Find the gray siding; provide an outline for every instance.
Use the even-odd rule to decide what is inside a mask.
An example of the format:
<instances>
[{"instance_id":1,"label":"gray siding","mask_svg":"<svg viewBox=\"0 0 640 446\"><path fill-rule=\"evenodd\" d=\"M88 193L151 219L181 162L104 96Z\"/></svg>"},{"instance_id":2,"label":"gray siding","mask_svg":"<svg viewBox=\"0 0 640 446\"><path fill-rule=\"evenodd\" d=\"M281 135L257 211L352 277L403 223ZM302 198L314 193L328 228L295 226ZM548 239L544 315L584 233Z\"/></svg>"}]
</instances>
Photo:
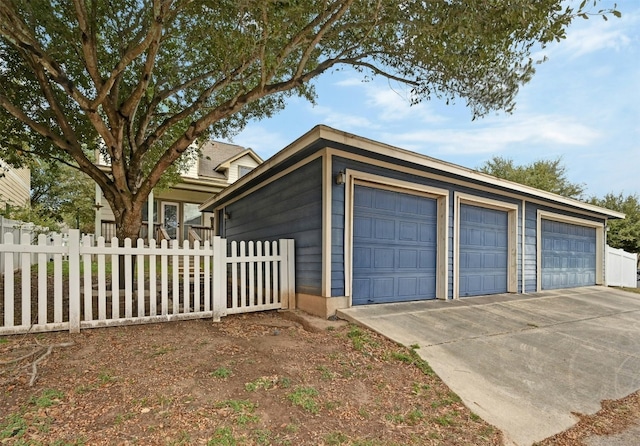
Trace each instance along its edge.
<instances>
[{"instance_id":1,"label":"gray siding","mask_svg":"<svg viewBox=\"0 0 640 446\"><path fill-rule=\"evenodd\" d=\"M224 222L223 236L230 240L276 240L282 238L295 238L296 272L296 292L321 295L322 265L322 164L319 158L293 172L271 183L227 206L224 210L232 217Z\"/></svg>"},{"instance_id":2,"label":"gray siding","mask_svg":"<svg viewBox=\"0 0 640 446\"><path fill-rule=\"evenodd\" d=\"M530 203L526 203L525 214L525 292L536 292L537 288L537 206Z\"/></svg>"},{"instance_id":3,"label":"gray siding","mask_svg":"<svg viewBox=\"0 0 640 446\"><path fill-rule=\"evenodd\" d=\"M333 157L332 175L333 179L341 171L351 169L396 179L413 182L419 184L449 190L449 218L447 231L448 237L448 298L453 297L453 286L454 230L453 226L455 205L454 192L466 193L484 198L488 198L518 205L518 236L517 240L518 280L519 288L521 281L521 220L522 216L521 207L521 201L499 195L448 183L438 180L421 177L361 162L350 160L340 157ZM344 212L344 185L333 184L332 191L332 219L334 224L332 234L332 296L344 296L344 223L345 219Z\"/></svg>"}]
</instances>

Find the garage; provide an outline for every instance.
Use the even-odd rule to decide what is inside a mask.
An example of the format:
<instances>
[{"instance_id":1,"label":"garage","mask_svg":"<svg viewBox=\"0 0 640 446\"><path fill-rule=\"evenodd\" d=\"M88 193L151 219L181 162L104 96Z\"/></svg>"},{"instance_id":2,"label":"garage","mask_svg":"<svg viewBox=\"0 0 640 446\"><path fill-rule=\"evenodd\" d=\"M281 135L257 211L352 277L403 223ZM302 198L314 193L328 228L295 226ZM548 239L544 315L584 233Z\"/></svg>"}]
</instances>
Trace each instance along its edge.
<instances>
[{"instance_id":1,"label":"garage","mask_svg":"<svg viewBox=\"0 0 640 446\"><path fill-rule=\"evenodd\" d=\"M354 188L353 219L353 287L352 304L357 305L431 299L436 297L437 213L437 203L435 199L421 195L355 184Z\"/></svg>"},{"instance_id":2,"label":"garage","mask_svg":"<svg viewBox=\"0 0 640 446\"><path fill-rule=\"evenodd\" d=\"M547 219L541 219L541 226L542 247L541 252L542 288L543 290L596 285L596 228L592 227Z\"/></svg>"},{"instance_id":3,"label":"garage","mask_svg":"<svg viewBox=\"0 0 640 446\"><path fill-rule=\"evenodd\" d=\"M459 296L463 297L492 294L506 293L508 289L508 212L504 211L466 204L461 204L460 208L459 267Z\"/></svg>"}]
</instances>

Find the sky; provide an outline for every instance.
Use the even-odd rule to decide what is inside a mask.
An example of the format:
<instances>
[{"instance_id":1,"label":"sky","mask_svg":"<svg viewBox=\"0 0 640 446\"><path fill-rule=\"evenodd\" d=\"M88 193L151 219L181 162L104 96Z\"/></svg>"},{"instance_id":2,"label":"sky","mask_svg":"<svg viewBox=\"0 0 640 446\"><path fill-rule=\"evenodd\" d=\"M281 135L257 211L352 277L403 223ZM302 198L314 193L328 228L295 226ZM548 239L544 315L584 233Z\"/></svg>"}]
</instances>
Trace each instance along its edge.
<instances>
[{"instance_id":1,"label":"sky","mask_svg":"<svg viewBox=\"0 0 640 446\"><path fill-rule=\"evenodd\" d=\"M251 148L265 160L317 125L322 124L357 135L470 168L477 168L494 156L509 158L519 165L542 159L562 157L569 181L585 185L585 196L601 197L608 193L640 194L640 0L618 0L617 9L623 14L620 19L610 16L608 22L599 17L575 20L568 29L567 39L534 53L534 58L547 57L547 61L538 66L533 79L519 90L514 113L497 112L473 121L471 112L460 99L452 106L435 99L410 107L405 90L382 79L362 83L362 77L350 71L326 73L314 82L318 96L315 106L300 98L291 98L283 111L273 117L251 123L233 139L234 143ZM598 7L611 7L614 3L607 0L599 3Z\"/></svg>"}]
</instances>

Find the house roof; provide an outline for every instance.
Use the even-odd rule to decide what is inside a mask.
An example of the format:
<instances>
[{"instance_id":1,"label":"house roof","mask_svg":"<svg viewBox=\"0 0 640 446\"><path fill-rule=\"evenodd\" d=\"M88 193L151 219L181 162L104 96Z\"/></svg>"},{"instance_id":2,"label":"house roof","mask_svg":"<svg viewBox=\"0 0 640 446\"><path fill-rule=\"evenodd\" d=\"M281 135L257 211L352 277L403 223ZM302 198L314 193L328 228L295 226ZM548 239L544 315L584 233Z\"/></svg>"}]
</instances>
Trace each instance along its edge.
<instances>
[{"instance_id":1,"label":"house roof","mask_svg":"<svg viewBox=\"0 0 640 446\"><path fill-rule=\"evenodd\" d=\"M250 156L256 160L258 164L262 163L262 159L251 149L247 149L238 145L215 141L208 141L203 144L199 161L198 172L199 177L219 178L223 179L226 178L224 171L229 168L232 162L246 155Z\"/></svg>"},{"instance_id":2,"label":"house roof","mask_svg":"<svg viewBox=\"0 0 640 446\"><path fill-rule=\"evenodd\" d=\"M200 211L211 210L220 203L232 198L248 188L256 187L264 173L299 157L304 150L312 146L319 148L318 143L322 143L324 147L337 147L362 150L378 156L386 157L425 168L448 176L462 178L473 184L491 187L519 197L536 199L546 202L561 204L575 209L593 213L610 218L624 218L625 214L597 206L514 182L502 179L461 166L355 135L323 125L318 125L260 165L251 172L206 201L200 207Z\"/></svg>"}]
</instances>

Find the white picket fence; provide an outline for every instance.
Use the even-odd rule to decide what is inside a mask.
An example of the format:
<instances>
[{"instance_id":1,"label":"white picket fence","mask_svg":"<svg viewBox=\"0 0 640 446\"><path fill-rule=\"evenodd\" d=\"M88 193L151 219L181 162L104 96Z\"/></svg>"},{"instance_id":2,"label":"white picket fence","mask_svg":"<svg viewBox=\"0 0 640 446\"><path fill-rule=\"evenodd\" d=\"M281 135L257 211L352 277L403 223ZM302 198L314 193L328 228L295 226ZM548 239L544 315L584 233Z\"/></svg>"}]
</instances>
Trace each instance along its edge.
<instances>
[{"instance_id":1,"label":"white picket fence","mask_svg":"<svg viewBox=\"0 0 640 446\"><path fill-rule=\"evenodd\" d=\"M606 283L610 286L619 286L637 288L637 281L638 255L627 252L621 249L617 249L606 246Z\"/></svg>"},{"instance_id":2,"label":"white picket fence","mask_svg":"<svg viewBox=\"0 0 640 446\"><path fill-rule=\"evenodd\" d=\"M30 332L61 331L77 332L85 328L126 325L211 317L215 321L228 314L286 308L293 304L295 288L294 275L294 240L280 240L276 242L232 242L216 237L210 242L179 245L175 240L170 246L164 239L158 247L153 239L147 247L141 238L133 247L130 239L126 239L122 248L115 237L107 247L103 237L99 237L95 246L88 235L81 240L78 230L70 230L65 245L58 234L51 243L44 235L39 236L37 245L30 244L30 237L24 236L18 245L8 233L0 245L0 256L5 260L0 285L3 289L0 304L0 335ZM47 272L48 263L52 263L52 278ZM38 261L32 267L30 259L34 254ZM13 261L17 253L20 261Z\"/></svg>"}]
</instances>

